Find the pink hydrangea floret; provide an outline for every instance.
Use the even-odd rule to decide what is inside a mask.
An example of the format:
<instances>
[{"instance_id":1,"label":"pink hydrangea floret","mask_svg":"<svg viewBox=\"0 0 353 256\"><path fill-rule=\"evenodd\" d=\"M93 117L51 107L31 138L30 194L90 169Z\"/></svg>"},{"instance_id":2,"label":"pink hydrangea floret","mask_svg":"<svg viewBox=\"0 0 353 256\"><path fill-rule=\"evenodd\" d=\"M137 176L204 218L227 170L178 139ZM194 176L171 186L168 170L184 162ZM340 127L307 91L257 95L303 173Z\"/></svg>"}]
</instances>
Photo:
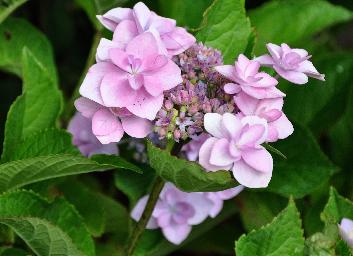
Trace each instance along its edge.
<instances>
[{"instance_id":1,"label":"pink hydrangea floret","mask_svg":"<svg viewBox=\"0 0 353 256\"><path fill-rule=\"evenodd\" d=\"M73 144L78 147L81 153L86 156L89 157L95 154L103 154L114 155L118 154L118 148L116 143L112 143L104 145L100 143L96 136L92 133L92 124L91 120L83 116L79 113L76 113L72 119L71 119L67 129L73 136Z\"/></svg>"},{"instance_id":2,"label":"pink hydrangea floret","mask_svg":"<svg viewBox=\"0 0 353 256\"><path fill-rule=\"evenodd\" d=\"M260 64L258 61L250 60L242 54L240 54L234 66L228 65L216 66L215 69L220 73L227 78L233 82L224 85L224 91L229 94L235 94L241 92L243 92L255 98L259 99L270 98L283 97L286 95L276 88L278 81L265 72L259 72Z\"/></svg>"},{"instance_id":3,"label":"pink hydrangea floret","mask_svg":"<svg viewBox=\"0 0 353 256\"><path fill-rule=\"evenodd\" d=\"M271 67L282 77L287 80L295 84L306 84L308 81L308 77L310 77L325 81L325 76L322 74L320 74L309 59L312 58L305 49L290 48L287 44L283 43L280 46L272 43L267 44L267 48L270 54L266 54L254 59L262 64L260 65Z\"/></svg>"},{"instance_id":4,"label":"pink hydrangea floret","mask_svg":"<svg viewBox=\"0 0 353 256\"><path fill-rule=\"evenodd\" d=\"M227 113L222 115L215 113L209 113L205 115L204 121L205 129L212 137L208 138L200 148L199 157L199 162L207 171L227 170L231 170L236 180L241 184L247 187L254 188L267 187L272 175L273 165L273 160L271 155L261 144L266 141L268 134L268 125L266 120L257 116L248 116L242 117Z\"/></svg>"},{"instance_id":5,"label":"pink hydrangea floret","mask_svg":"<svg viewBox=\"0 0 353 256\"><path fill-rule=\"evenodd\" d=\"M102 40L98 48L97 55L97 59L100 60L107 58L107 50L113 47L125 48L128 42L138 35L147 32L151 32L155 38L157 40L160 52L171 56L179 54L188 49L191 45L195 43L196 39L183 28L176 26L176 21L172 19L159 16L148 8L143 2L138 2L132 9L128 8L115 8L102 15L97 16L98 20L108 29L114 32L112 41L106 39Z\"/></svg>"}]
</instances>

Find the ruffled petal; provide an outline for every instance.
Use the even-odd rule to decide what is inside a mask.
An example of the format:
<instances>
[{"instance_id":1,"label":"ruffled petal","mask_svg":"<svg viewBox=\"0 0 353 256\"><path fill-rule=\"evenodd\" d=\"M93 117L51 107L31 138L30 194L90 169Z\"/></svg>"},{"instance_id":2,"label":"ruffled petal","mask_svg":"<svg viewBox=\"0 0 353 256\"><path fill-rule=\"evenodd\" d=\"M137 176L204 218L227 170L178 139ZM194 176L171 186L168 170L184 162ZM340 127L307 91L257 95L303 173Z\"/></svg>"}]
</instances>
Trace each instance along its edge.
<instances>
[{"instance_id":1,"label":"ruffled petal","mask_svg":"<svg viewBox=\"0 0 353 256\"><path fill-rule=\"evenodd\" d=\"M119 142L123 136L124 132L124 131L120 122L109 110L105 109L101 109L95 113L92 119L92 131L93 133L102 144L108 144L112 142Z\"/></svg>"},{"instance_id":2,"label":"ruffled petal","mask_svg":"<svg viewBox=\"0 0 353 256\"><path fill-rule=\"evenodd\" d=\"M258 171L263 172L272 172L273 168L273 159L271 155L266 149L262 148L261 149L251 150L247 150L243 152L242 157L245 162L251 167Z\"/></svg>"},{"instance_id":3,"label":"ruffled petal","mask_svg":"<svg viewBox=\"0 0 353 256\"><path fill-rule=\"evenodd\" d=\"M241 160L235 163L232 169L233 175L238 182L246 187L253 188L263 188L267 187L270 181L272 176L272 172L265 172L267 173L257 171L249 166L243 161Z\"/></svg>"},{"instance_id":4,"label":"ruffled petal","mask_svg":"<svg viewBox=\"0 0 353 256\"><path fill-rule=\"evenodd\" d=\"M220 166L226 166L230 165L235 161L234 157L230 154L229 149L229 143L227 139L219 139L219 140L215 142L212 148L210 157L209 162L211 165Z\"/></svg>"},{"instance_id":5,"label":"ruffled petal","mask_svg":"<svg viewBox=\"0 0 353 256\"><path fill-rule=\"evenodd\" d=\"M92 118L93 116L102 106L95 102L86 98L82 97L81 97L77 99L74 104L76 108L84 117L88 118Z\"/></svg>"},{"instance_id":6,"label":"ruffled petal","mask_svg":"<svg viewBox=\"0 0 353 256\"><path fill-rule=\"evenodd\" d=\"M125 132L132 137L139 138L145 138L148 134L152 132L152 125L150 121L146 119L137 117L135 116L130 116L126 117L121 117L122 126Z\"/></svg>"}]
</instances>

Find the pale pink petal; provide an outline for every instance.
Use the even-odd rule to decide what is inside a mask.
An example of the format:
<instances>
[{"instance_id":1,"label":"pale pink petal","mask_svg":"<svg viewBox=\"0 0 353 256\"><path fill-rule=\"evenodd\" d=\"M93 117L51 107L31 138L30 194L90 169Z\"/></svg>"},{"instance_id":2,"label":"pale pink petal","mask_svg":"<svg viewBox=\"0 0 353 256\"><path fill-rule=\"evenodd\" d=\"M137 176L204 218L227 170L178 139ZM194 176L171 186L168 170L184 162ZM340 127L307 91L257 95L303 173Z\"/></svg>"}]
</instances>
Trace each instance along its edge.
<instances>
[{"instance_id":1,"label":"pale pink petal","mask_svg":"<svg viewBox=\"0 0 353 256\"><path fill-rule=\"evenodd\" d=\"M93 101L83 97L81 97L77 99L74 104L76 108L84 117L88 118L92 118L93 116L102 106Z\"/></svg>"},{"instance_id":2,"label":"pale pink petal","mask_svg":"<svg viewBox=\"0 0 353 256\"><path fill-rule=\"evenodd\" d=\"M278 136L279 136L278 133L278 129L277 131L276 127L272 126L271 123L269 123L268 128L268 135L266 139L266 142L274 142L278 140L279 139Z\"/></svg>"},{"instance_id":3,"label":"pale pink petal","mask_svg":"<svg viewBox=\"0 0 353 256\"><path fill-rule=\"evenodd\" d=\"M224 113L222 117L222 124L224 128L223 130L227 131L229 140L230 139L233 138L237 138L240 132L241 132L242 124L239 117L229 113Z\"/></svg>"},{"instance_id":4,"label":"pale pink petal","mask_svg":"<svg viewBox=\"0 0 353 256\"><path fill-rule=\"evenodd\" d=\"M105 74L115 72L121 72L117 67L110 63L106 62L101 62L92 66L88 71L79 91L81 95L102 105L103 105L102 96L101 98L100 89L101 82Z\"/></svg>"},{"instance_id":5,"label":"pale pink petal","mask_svg":"<svg viewBox=\"0 0 353 256\"><path fill-rule=\"evenodd\" d=\"M282 68L275 65L274 67L273 67L278 74L285 79L293 83L303 85L301 84L306 84L308 81L308 76L305 74L301 72L295 71L289 71L282 69Z\"/></svg>"},{"instance_id":6,"label":"pale pink petal","mask_svg":"<svg viewBox=\"0 0 353 256\"><path fill-rule=\"evenodd\" d=\"M251 84L251 86L264 88L269 87L273 87L277 85L278 83L278 81L276 79L264 72L260 72L253 76L257 79L262 78L256 82Z\"/></svg>"},{"instance_id":7,"label":"pale pink petal","mask_svg":"<svg viewBox=\"0 0 353 256\"><path fill-rule=\"evenodd\" d=\"M233 175L238 182L246 187L253 188L262 188L267 187L270 181L272 176L272 172L265 172L267 173L257 171L249 166L244 161L240 160L240 161L235 162L233 167L232 170Z\"/></svg>"},{"instance_id":8,"label":"pale pink petal","mask_svg":"<svg viewBox=\"0 0 353 256\"><path fill-rule=\"evenodd\" d=\"M259 87L255 88L257 87L246 86L246 85L241 87L243 92L244 92L250 96L251 96L257 99L262 99L271 98L284 97L285 95L285 94L275 87L263 88Z\"/></svg>"},{"instance_id":9,"label":"pale pink petal","mask_svg":"<svg viewBox=\"0 0 353 256\"><path fill-rule=\"evenodd\" d=\"M263 172L272 172L273 168L273 159L271 155L266 149L262 148L261 149L249 150L247 150L243 151L242 157L245 162L251 167L258 171Z\"/></svg>"},{"instance_id":10,"label":"pale pink petal","mask_svg":"<svg viewBox=\"0 0 353 256\"><path fill-rule=\"evenodd\" d=\"M254 115L252 116L246 116L241 119L242 124L245 125L247 124L251 126L254 125L260 125L264 127L265 129L265 130L262 137L258 139L259 140L255 143L262 144L266 140L268 132L268 125L267 120L264 119Z\"/></svg>"},{"instance_id":11,"label":"pale pink petal","mask_svg":"<svg viewBox=\"0 0 353 256\"><path fill-rule=\"evenodd\" d=\"M157 219L158 226L163 229L164 228L169 226L171 222L172 218L172 213L168 212L163 212L165 213L160 214Z\"/></svg>"},{"instance_id":12,"label":"pale pink petal","mask_svg":"<svg viewBox=\"0 0 353 256\"><path fill-rule=\"evenodd\" d=\"M92 131L93 133L102 144L108 144L112 142L119 142L123 136L124 132L124 131L120 122L109 110L105 109L101 109L95 113L92 119Z\"/></svg>"},{"instance_id":13,"label":"pale pink petal","mask_svg":"<svg viewBox=\"0 0 353 256\"><path fill-rule=\"evenodd\" d=\"M133 104L126 107L128 110L137 116L143 118L145 118L150 120L154 120L158 112L161 108L163 104L163 100L164 98L163 94L160 95L156 97L154 97L147 93L144 88L141 88L137 93L136 99L134 103Z\"/></svg>"},{"instance_id":14,"label":"pale pink petal","mask_svg":"<svg viewBox=\"0 0 353 256\"><path fill-rule=\"evenodd\" d=\"M113 36L113 41L118 44L120 49L125 49L127 45L132 39L138 35L138 31L135 22L131 20L124 20L116 26Z\"/></svg>"},{"instance_id":15,"label":"pale pink petal","mask_svg":"<svg viewBox=\"0 0 353 256\"><path fill-rule=\"evenodd\" d=\"M241 89L240 85L233 83L228 83L224 85L224 91L228 94L235 94L240 92L241 90Z\"/></svg>"},{"instance_id":16,"label":"pale pink petal","mask_svg":"<svg viewBox=\"0 0 353 256\"><path fill-rule=\"evenodd\" d=\"M239 139L237 144L242 148L246 149L247 148L252 148L256 145L261 143L258 142L263 138L265 133L266 133L266 127L263 125L259 124L255 124L250 126L246 129L245 127L245 131L243 128L243 131Z\"/></svg>"},{"instance_id":17,"label":"pale pink petal","mask_svg":"<svg viewBox=\"0 0 353 256\"><path fill-rule=\"evenodd\" d=\"M131 88L125 74L122 75L117 73L108 73L103 79L101 85L100 90L104 105L107 107L125 107L134 103L136 99L137 92Z\"/></svg>"},{"instance_id":18,"label":"pale pink petal","mask_svg":"<svg viewBox=\"0 0 353 256\"><path fill-rule=\"evenodd\" d=\"M150 56L154 56L159 54L159 50L157 42L155 38L152 33L148 32L143 33L137 36L127 44L126 51L126 53L133 55L136 58L140 58L142 61Z\"/></svg>"},{"instance_id":19,"label":"pale pink petal","mask_svg":"<svg viewBox=\"0 0 353 256\"><path fill-rule=\"evenodd\" d=\"M339 232L341 237L349 246L353 248L353 235L352 237L353 229L353 221L349 219L345 218L343 218L341 222L342 223L338 225L339 229Z\"/></svg>"},{"instance_id":20,"label":"pale pink petal","mask_svg":"<svg viewBox=\"0 0 353 256\"><path fill-rule=\"evenodd\" d=\"M121 48L121 46L119 43L103 38L102 38L97 48L96 56L96 60L97 62L110 61L109 50L115 48Z\"/></svg>"},{"instance_id":21,"label":"pale pink petal","mask_svg":"<svg viewBox=\"0 0 353 256\"><path fill-rule=\"evenodd\" d=\"M208 216L211 209L212 209L213 205L212 201L206 197L205 193L201 193L195 192L193 193L188 193L186 199L189 204L193 207L195 211L193 216L189 218L188 217L187 223L190 225L198 225L202 223Z\"/></svg>"},{"instance_id":22,"label":"pale pink petal","mask_svg":"<svg viewBox=\"0 0 353 256\"><path fill-rule=\"evenodd\" d=\"M237 186L223 191L215 192L213 193L216 193L220 199L224 200L228 200L233 198L239 194L239 193L243 191L245 187L243 185L239 185Z\"/></svg>"},{"instance_id":23,"label":"pale pink petal","mask_svg":"<svg viewBox=\"0 0 353 256\"><path fill-rule=\"evenodd\" d=\"M214 144L219 140L215 138L208 138L201 147L199 153L199 164L203 167L208 171L216 171L221 169L228 170L230 169L232 165L222 167L218 166L211 165L209 161L211 156L211 152L214 145Z\"/></svg>"},{"instance_id":24,"label":"pale pink petal","mask_svg":"<svg viewBox=\"0 0 353 256\"><path fill-rule=\"evenodd\" d=\"M162 232L166 239L172 243L178 245L184 241L187 237L191 231L192 227L188 225L185 225L175 224L173 225L172 225L162 228Z\"/></svg>"},{"instance_id":25,"label":"pale pink petal","mask_svg":"<svg viewBox=\"0 0 353 256\"><path fill-rule=\"evenodd\" d=\"M223 201L217 194L217 192L210 192L206 193L208 198L212 201L213 205L209 212L209 215L211 218L215 218L221 211L223 207Z\"/></svg>"},{"instance_id":26,"label":"pale pink petal","mask_svg":"<svg viewBox=\"0 0 353 256\"><path fill-rule=\"evenodd\" d=\"M145 196L140 199L139 200L131 212L131 216L135 221L139 221L146 206L149 196ZM153 217L151 217L146 227L148 228L146 229L157 229L158 227L158 225L156 219Z\"/></svg>"},{"instance_id":27,"label":"pale pink petal","mask_svg":"<svg viewBox=\"0 0 353 256\"><path fill-rule=\"evenodd\" d=\"M235 65L237 69L239 72L240 73L245 72L246 69L251 62L250 61L245 55L241 54L238 57L237 61Z\"/></svg>"},{"instance_id":28,"label":"pale pink petal","mask_svg":"<svg viewBox=\"0 0 353 256\"><path fill-rule=\"evenodd\" d=\"M125 20L129 19L129 20L133 19L132 12L133 11L129 8L115 8L108 11L108 12L103 15L98 15L96 16L97 18L102 24L104 26L108 29L112 31L114 31L118 23L119 23L123 20Z\"/></svg>"},{"instance_id":29,"label":"pale pink petal","mask_svg":"<svg viewBox=\"0 0 353 256\"><path fill-rule=\"evenodd\" d=\"M267 54L260 56L254 59L254 60L259 62L261 65L270 67L270 66L274 65L274 62L271 56Z\"/></svg>"},{"instance_id":30,"label":"pale pink petal","mask_svg":"<svg viewBox=\"0 0 353 256\"><path fill-rule=\"evenodd\" d=\"M269 42L266 46L272 57L275 61L276 62L280 59L282 54L282 50L280 46L270 43Z\"/></svg>"},{"instance_id":31,"label":"pale pink petal","mask_svg":"<svg viewBox=\"0 0 353 256\"><path fill-rule=\"evenodd\" d=\"M117 48L113 48L109 50L109 57L115 65L121 69L123 71L127 72L131 72L131 66L129 62L129 55L121 49Z\"/></svg>"},{"instance_id":32,"label":"pale pink petal","mask_svg":"<svg viewBox=\"0 0 353 256\"><path fill-rule=\"evenodd\" d=\"M281 97L277 97L279 98L265 99L259 101L257 109L262 109L265 111L271 110L274 109L278 110L282 110L284 102L283 98Z\"/></svg>"},{"instance_id":33,"label":"pale pink petal","mask_svg":"<svg viewBox=\"0 0 353 256\"><path fill-rule=\"evenodd\" d=\"M144 86L147 92L151 94L153 96L157 96L163 93L163 91L172 89L182 82L181 71L179 67L173 62L170 60L168 60L167 64L158 70L151 72L150 71L148 75L144 74Z\"/></svg>"},{"instance_id":34,"label":"pale pink petal","mask_svg":"<svg viewBox=\"0 0 353 256\"><path fill-rule=\"evenodd\" d=\"M223 65L221 66L216 66L215 69L221 74L227 78L233 81L234 81L234 78L235 70L234 66L230 65Z\"/></svg>"},{"instance_id":35,"label":"pale pink petal","mask_svg":"<svg viewBox=\"0 0 353 256\"><path fill-rule=\"evenodd\" d=\"M291 51L296 53L302 58L306 58L308 56L308 52L307 51L303 49L302 49L295 48L291 49Z\"/></svg>"},{"instance_id":36,"label":"pale pink petal","mask_svg":"<svg viewBox=\"0 0 353 256\"><path fill-rule=\"evenodd\" d=\"M125 132L132 137L139 138L145 138L148 134L152 132L152 125L150 121L146 119L141 118L134 116L130 116L126 117L121 117L122 126Z\"/></svg>"},{"instance_id":37,"label":"pale pink petal","mask_svg":"<svg viewBox=\"0 0 353 256\"><path fill-rule=\"evenodd\" d=\"M301 62L299 67L296 71L302 72L306 74L307 76L315 78L320 80L325 81L325 76L324 74L320 74L316 69L313 64L308 60L304 60L306 61Z\"/></svg>"},{"instance_id":38,"label":"pale pink petal","mask_svg":"<svg viewBox=\"0 0 353 256\"><path fill-rule=\"evenodd\" d=\"M136 22L138 26L139 32L142 33L147 29L149 24L148 24L152 14L148 7L143 3L142 2L138 2L133 8L133 14L135 18Z\"/></svg>"},{"instance_id":39,"label":"pale pink petal","mask_svg":"<svg viewBox=\"0 0 353 256\"><path fill-rule=\"evenodd\" d=\"M234 158L230 153L229 150L229 143L227 139L219 139L219 140L215 142L212 148L209 162L211 165L220 166L225 166L229 165L233 163L235 159Z\"/></svg>"},{"instance_id":40,"label":"pale pink petal","mask_svg":"<svg viewBox=\"0 0 353 256\"><path fill-rule=\"evenodd\" d=\"M189 33L183 28L177 27L172 32L161 35L161 39L164 44L164 45L168 51L169 55L174 56L172 55L177 55L185 51L193 45L196 41L195 37Z\"/></svg>"},{"instance_id":41,"label":"pale pink petal","mask_svg":"<svg viewBox=\"0 0 353 256\"><path fill-rule=\"evenodd\" d=\"M292 124L288 119L284 113L283 113L280 118L270 123L270 126L275 127L278 133L278 138L281 139L287 138L289 136L294 132L294 128Z\"/></svg>"},{"instance_id":42,"label":"pale pink petal","mask_svg":"<svg viewBox=\"0 0 353 256\"><path fill-rule=\"evenodd\" d=\"M224 129L222 123L222 115L221 115L217 113L206 113L204 117L204 124L205 130L213 136L217 138L223 138L227 136L227 134Z\"/></svg>"},{"instance_id":43,"label":"pale pink petal","mask_svg":"<svg viewBox=\"0 0 353 256\"><path fill-rule=\"evenodd\" d=\"M257 74L260 67L260 63L256 61L251 61L247 66L244 73L245 77L251 76L255 76Z\"/></svg>"},{"instance_id":44,"label":"pale pink petal","mask_svg":"<svg viewBox=\"0 0 353 256\"><path fill-rule=\"evenodd\" d=\"M161 35L167 33L172 32L176 27L176 21L173 19L163 17L159 16L153 12L152 11L151 18L152 22L151 20L149 27L152 28L156 29Z\"/></svg>"},{"instance_id":45,"label":"pale pink petal","mask_svg":"<svg viewBox=\"0 0 353 256\"><path fill-rule=\"evenodd\" d=\"M237 106L241 111L243 114L248 115L254 115L257 107L260 101L261 100L255 99L257 98L252 97L247 94L243 92L242 92L235 96L234 95L234 100Z\"/></svg>"}]
</instances>

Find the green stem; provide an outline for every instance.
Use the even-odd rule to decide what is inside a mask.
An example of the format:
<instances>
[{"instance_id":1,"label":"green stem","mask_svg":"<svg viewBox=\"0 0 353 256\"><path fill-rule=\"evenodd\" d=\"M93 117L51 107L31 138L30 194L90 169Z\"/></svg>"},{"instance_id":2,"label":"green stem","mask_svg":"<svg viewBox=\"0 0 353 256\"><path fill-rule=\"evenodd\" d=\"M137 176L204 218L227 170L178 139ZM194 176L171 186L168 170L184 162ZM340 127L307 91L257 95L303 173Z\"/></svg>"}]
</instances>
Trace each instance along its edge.
<instances>
[{"instance_id":1,"label":"green stem","mask_svg":"<svg viewBox=\"0 0 353 256\"><path fill-rule=\"evenodd\" d=\"M74 102L79 96L79 89L89 69L95 62L96 49L97 49L99 43L102 36L102 31L98 30L95 34L93 38L93 40L89 54L85 66L84 71L83 71L76 87L67 105L65 106L67 106L62 115L64 122L67 122L71 117L75 111Z\"/></svg>"},{"instance_id":2,"label":"green stem","mask_svg":"<svg viewBox=\"0 0 353 256\"><path fill-rule=\"evenodd\" d=\"M165 183L158 175L156 179L157 180L155 180L145 208L143 213L140 219L136 225L131 236L130 237L129 242L127 246L126 255L129 256L133 255L133 253L136 247L137 243L139 239L143 233L148 222L151 216L159 197L159 195Z\"/></svg>"}]
</instances>

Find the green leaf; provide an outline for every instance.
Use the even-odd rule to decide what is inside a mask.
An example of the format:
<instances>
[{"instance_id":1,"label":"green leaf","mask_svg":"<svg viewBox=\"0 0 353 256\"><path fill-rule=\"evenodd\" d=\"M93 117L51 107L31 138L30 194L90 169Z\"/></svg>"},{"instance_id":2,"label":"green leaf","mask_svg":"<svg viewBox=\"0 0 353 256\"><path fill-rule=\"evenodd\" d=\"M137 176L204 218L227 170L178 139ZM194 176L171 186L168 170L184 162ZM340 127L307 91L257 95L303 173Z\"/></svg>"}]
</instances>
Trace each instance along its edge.
<instances>
[{"instance_id":1,"label":"green leaf","mask_svg":"<svg viewBox=\"0 0 353 256\"><path fill-rule=\"evenodd\" d=\"M199 26L202 19L203 13L206 9L212 2L212 0L196 0L192 1L186 0L171 1L159 0L160 14L162 16L168 17L176 20L179 26L185 26L189 28L195 28Z\"/></svg>"},{"instance_id":2,"label":"green leaf","mask_svg":"<svg viewBox=\"0 0 353 256\"><path fill-rule=\"evenodd\" d=\"M26 2L28 1L26 0L5 0L0 3L0 23L1 23L14 11L20 6Z\"/></svg>"},{"instance_id":3,"label":"green leaf","mask_svg":"<svg viewBox=\"0 0 353 256\"><path fill-rule=\"evenodd\" d=\"M63 130L55 129L56 128L51 128L38 132L34 133L27 137L18 145L16 150L9 160L20 160L22 159L48 155L53 154L80 154L77 148L73 146L71 142L72 140L71 134Z\"/></svg>"},{"instance_id":4,"label":"green leaf","mask_svg":"<svg viewBox=\"0 0 353 256\"><path fill-rule=\"evenodd\" d=\"M324 154L321 150L315 139L308 129L295 125L295 131L291 136L284 140L278 142L273 145L287 156L287 160L279 159L274 159L274 165L273 176L268 188L269 191L275 192L287 197L291 195L296 198L300 198L312 192L331 177L331 175L337 171L337 167L334 166Z\"/></svg>"},{"instance_id":5,"label":"green leaf","mask_svg":"<svg viewBox=\"0 0 353 256\"><path fill-rule=\"evenodd\" d=\"M29 256L28 252L25 251L21 249L15 248L0 248L0 256Z\"/></svg>"},{"instance_id":6,"label":"green leaf","mask_svg":"<svg viewBox=\"0 0 353 256\"><path fill-rule=\"evenodd\" d=\"M254 255L259 256L281 256L285 255L292 256L303 256L304 244L303 231L301 228L301 221L299 213L293 201L291 199L288 207L284 210L269 224L256 231L253 231L246 235L241 236L239 240L236 243L236 256L243 256Z\"/></svg>"},{"instance_id":7,"label":"green leaf","mask_svg":"<svg viewBox=\"0 0 353 256\"><path fill-rule=\"evenodd\" d=\"M320 72L326 74L326 82L318 81L320 80L310 79L308 84L302 87L293 85L288 85L285 91L287 96L285 101L284 111L290 119L295 121L305 126L310 126L315 132L324 131L337 122L344 112L349 94L347 91L349 91L353 77L351 70L353 69L353 54L348 53L333 54L329 54L317 60L313 60L314 64ZM302 104L297 104L299 100Z\"/></svg>"},{"instance_id":8,"label":"green leaf","mask_svg":"<svg viewBox=\"0 0 353 256\"><path fill-rule=\"evenodd\" d=\"M0 196L0 223L4 224L12 228L27 244L37 255L84 255L91 256L95 255L95 251L93 242L81 218L75 209L63 199L58 199L51 203L48 202L32 192L24 191L14 191L16 192L7 193Z\"/></svg>"},{"instance_id":9,"label":"green leaf","mask_svg":"<svg viewBox=\"0 0 353 256\"><path fill-rule=\"evenodd\" d=\"M333 5L327 1L321 0L273 0L254 10L249 13L250 19L253 26L255 26L258 36L258 42L255 49L255 54L262 54L265 50L265 44L270 42L278 44L284 42L290 44L298 43L302 39L312 35L324 29L337 23L346 21L352 18L352 13L348 10L342 7Z\"/></svg>"},{"instance_id":10,"label":"green leaf","mask_svg":"<svg viewBox=\"0 0 353 256\"><path fill-rule=\"evenodd\" d=\"M153 169L155 169L157 175L158 175L164 179L173 183L182 190L188 192L193 192L200 191L204 192L209 191L218 191L227 189L235 186L238 184L228 171L206 172L200 165L194 162L190 162L170 155L167 151L159 149L151 143L149 141L147 145L147 150L150 164Z\"/></svg>"},{"instance_id":11,"label":"green leaf","mask_svg":"<svg viewBox=\"0 0 353 256\"><path fill-rule=\"evenodd\" d=\"M126 169L139 170L135 167L131 168L132 164L128 163L128 166L124 160L113 162L106 164L101 162L101 163L86 158L82 156L66 154L56 154L54 155L40 156L21 160L13 161L0 165L0 192L1 192L17 188L40 181L66 176L92 172L97 171L102 171L119 168ZM109 157L120 158L117 156L111 156Z\"/></svg>"},{"instance_id":12,"label":"green leaf","mask_svg":"<svg viewBox=\"0 0 353 256\"><path fill-rule=\"evenodd\" d=\"M234 62L237 55L244 52L246 50L251 32L251 28L249 19L246 16L244 4L244 0L215 0L212 5L208 8L204 14L204 18L200 30L196 36L198 40L203 42L207 45L222 51L225 63L229 64Z\"/></svg>"},{"instance_id":13,"label":"green leaf","mask_svg":"<svg viewBox=\"0 0 353 256\"><path fill-rule=\"evenodd\" d=\"M142 172L142 170L140 168L133 164L127 161L123 158L118 156L113 155L109 155L97 154L99 155L94 155L90 158L94 161L101 164L114 166L118 168L126 169L135 171L137 173L141 174Z\"/></svg>"},{"instance_id":14,"label":"green leaf","mask_svg":"<svg viewBox=\"0 0 353 256\"><path fill-rule=\"evenodd\" d=\"M147 194L150 190L153 183L155 177L155 173L153 169L148 166L144 166L144 171L143 175L131 172L114 172L114 182L116 187L120 190L129 198L130 206L134 206L137 201L143 196Z\"/></svg>"}]
</instances>

